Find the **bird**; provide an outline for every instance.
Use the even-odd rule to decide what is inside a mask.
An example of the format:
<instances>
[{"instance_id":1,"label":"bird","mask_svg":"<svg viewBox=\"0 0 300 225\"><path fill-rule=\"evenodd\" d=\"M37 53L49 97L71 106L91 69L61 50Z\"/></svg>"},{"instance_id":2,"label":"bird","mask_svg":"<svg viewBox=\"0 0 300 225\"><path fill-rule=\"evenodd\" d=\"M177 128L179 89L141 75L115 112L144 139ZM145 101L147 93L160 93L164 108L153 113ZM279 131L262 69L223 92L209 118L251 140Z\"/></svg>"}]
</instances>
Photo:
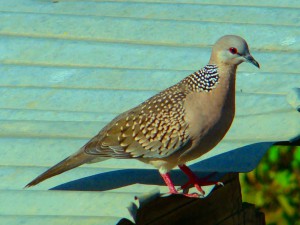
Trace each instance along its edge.
<instances>
[{"instance_id":1,"label":"bird","mask_svg":"<svg viewBox=\"0 0 300 225\"><path fill-rule=\"evenodd\" d=\"M86 163L100 162L109 158L136 159L155 167L168 187L170 194L180 194L190 197L200 197L205 193L201 187L208 184L207 180L198 178L186 164L190 161L198 158L214 148L223 138L232 124L235 114L235 87L237 66L244 62L248 62L260 69L259 64L250 53L247 42L241 37L236 35L225 35L218 39L213 46L209 62L202 68L186 77L172 86L162 91L135 107L119 115L101 129L99 133L95 136L76 152L52 167L29 183L25 187L33 186L45 180ZM188 176L189 180L183 187L193 185L200 192L191 194L181 193L175 187L169 172L177 166Z\"/></svg>"}]
</instances>

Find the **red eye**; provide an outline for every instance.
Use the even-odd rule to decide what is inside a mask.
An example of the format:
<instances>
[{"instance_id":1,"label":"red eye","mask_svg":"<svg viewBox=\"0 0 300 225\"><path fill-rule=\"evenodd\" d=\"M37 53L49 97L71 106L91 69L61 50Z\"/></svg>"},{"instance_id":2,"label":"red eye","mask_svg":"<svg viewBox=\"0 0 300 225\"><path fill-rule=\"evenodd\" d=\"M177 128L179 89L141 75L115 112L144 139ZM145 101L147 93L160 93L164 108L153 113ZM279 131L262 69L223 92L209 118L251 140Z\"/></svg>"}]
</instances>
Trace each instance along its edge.
<instances>
[{"instance_id":1,"label":"red eye","mask_svg":"<svg viewBox=\"0 0 300 225\"><path fill-rule=\"evenodd\" d=\"M230 50L229 51L233 54L237 54L238 52L236 48L232 47L228 49Z\"/></svg>"}]
</instances>

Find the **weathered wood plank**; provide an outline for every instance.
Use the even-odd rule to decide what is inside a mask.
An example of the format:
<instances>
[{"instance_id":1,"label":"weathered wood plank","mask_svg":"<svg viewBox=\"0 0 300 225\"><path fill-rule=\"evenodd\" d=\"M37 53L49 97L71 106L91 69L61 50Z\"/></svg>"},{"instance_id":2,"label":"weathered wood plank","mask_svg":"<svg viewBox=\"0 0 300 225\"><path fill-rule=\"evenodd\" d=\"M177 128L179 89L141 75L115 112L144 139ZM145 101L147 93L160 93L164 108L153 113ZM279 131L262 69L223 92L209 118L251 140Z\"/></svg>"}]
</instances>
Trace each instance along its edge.
<instances>
[{"instance_id":1,"label":"weathered wood plank","mask_svg":"<svg viewBox=\"0 0 300 225\"><path fill-rule=\"evenodd\" d=\"M162 2L169 3L171 2L178 3L201 4L223 5L233 5L254 6L268 6L272 7L276 6L277 7L281 7L300 8L300 3L296 0L289 0L282 2L284 1L278 0L268 0L261 2L263 1L255 0L251 1L237 0L218 0L211 2L213 1L207 0L173 0L124 0L109 0L107 1L134 2L153 2L164 3ZM97 1L98 2L102 0L91 0L93 1Z\"/></svg>"},{"instance_id":2,"label":"weathered wood plank","mask_svg":"<svg viewBox=\"0 0 300 225\"><path fill-rule=\"evenodd\" d=\"M166 70L133 70L123 69L101 68L75 68L28 66L12 65L2 65L0 68L0 87L54 88L75 89L94 89L117 90L143 90L160 91L176 83L197 69L196 67L186 71ZM252 73L246 72L238 72L236 92L251 93L286 94L290 89L294 88L296 83L300 81L300 73L291 74L287 73L266 73L263 69Z\"/></svg>"},{"instance_id":3,"label":"weathered wood plank","mask_svg":"<svg viewBox=\"0 0 300 225\"><path fill-rule=\"evenodd\" d=\"M1 165L5 165L9 166L13 165L24 166L45 166L50 167L70 155L86 142L84 139L82 142L63 139L39 139L1 138L1 150L3 157L0 159ZM211 151L200 158L189 163L194 164L193 171L219 171L223 172L226 171L230 172L235 171L249 171L253 169L259 161L266 150L270 147L273 142L266 142L266 140L262 140L252 146L254 140L249 140L244 142L228 141L226 139L217 146ZM124 169L134 168L145 169L145 168L154 169L149 165L147 165L136 160L127 160L111 159L100 163L83 165L83 167L115 168ZM206 161L209 157L219 156L213 161L218 161L218 164L211 163L212 161ZM243 158L243 161L233 161L234 159L239 157ZM230 152L234 149L238 150L234 152ZM230 165L227 164L231 161Z\"/></svg>"},{"instance_id":4,"label":"weathered wood plank","mask_svg":"<svg viewBox=\"0 0 300 225\"><path fill-rule=\"evenodd\" d=\"M133 196L136 194L141 194L153 191L153 189L160 187L161 191L167 192L168 188L163 183L157 170L153 169L135 169L107 168L99 167L95 168L91 167L79 167L60 176L53 177L38 185L30 188L29 190L47 190L51 188L57 187L57 189L69 190L92 191L104 191L112 193L127 193ZM24 186L40 174L50 168L48 167L6 166L0 166L1 172L1 178L0 191L11 190L22 190ZM176 177L172 171L172 175L177 178L175 179L176 185L183 184L186 180L185 174L177 170L175 171ZM69 182L74 182L71 184L66 184Z\"/></svg>"},{"instance_id":5,"label":"weathered wood plank","mask_svg":"<svg viewBox=\"0 0 300 225\"><path fill-rule=\"evenodd\" d=\"M0 41L4 43L0 47L1 54L0 57L0 62L4 64L15 64L59 66L102 68L137 69L186 70L197 69L207 63L211 48L201 48L161 46L142 45L130 44L92 42L63 40L36 38L12 37L7 37L1 36ZM299 55L298 52L252 52L255 57L262 65L262 69L266 72L272 72L299 73L299 69L300 65L293 63L298 60ZM257 72L257 68L247 64L240 65L240 71ZM280 57L280 63L277 62Z\"/></svg>"},{"instance_id":6,"label":"weathered wood plank","mask_svg":"<svg viewBox=\"0 0 300 225\"><path fill-rule=\"evenodd\" d=\"M105 90L84 90L78 89L26 88L12 88L0 87L0 108L9 109L18 109L60 111L73 112L76 116L75 112L96 112L103 113L107 114L118 114L138 105L158 92L154 91L139 91ZM284 95L247 94L237 92L237 115L247 115L270 112L275 112L285 110L292 110L292 107L289 106ZM67 120L72 121L72 116ZM22 97L26 95L26 99ZM248 104L242 104L246 102Z\"/></svg>"},{"instance_id":7,"label":"weathered wood plank","mask_svg":"<svg viewBox=\"0 0 300 225\"><path fill-rule=\"evenodd\" d=\"M56 110L50 111L39 110L21 109L5 109L1 108L0 111L0 122L5 120L10 121L87 121L91 121L107 123L111 121L115 117L119 114L113 113L97 112L93 112L59 111L54 111Z\"/></svg>"},{"instance_id":8,"label":"weathered wood plank","mask_svg":"<svg viewBox=\"0 0 300 225\"><path fill-rule=\"evenodd\" d=\"M24 191L8 191L1 191L0 196L1 200L0 205L1 211L1 215L23 215L40 216L44 215L61 216L80 216L113 217L117 217L121 218L130 213L124 207L124 211L118 207L121 202L130 202L134 200L134 193L127 194L129 193L92 192L84 191L86 192L78 191L40 191L36 190L32 191L28 190ZM14 204L11 204L12 199L14 199ZM116 197L119 201L113 201ZM117 208L120 210L113 210Z\"/></svg>"},{"instance_id":9,"label":"weathered wood plank","mask_svg":"<svg viewBox=\"0 0 300 225\"><path fill-rule=\"evenodd\" d=\"M102 18L73 16L9 13L1 13L0 18L1 26L0 35L20 36L42 38L54 38L84 41L107 42L127 43L157 45L169 46L202 47L210 46L223 34L232 33L247 37L252 50L296 51L300 49L300 45L298 41L300 34L298 27L263 25L251 25L223 23L198 22L184 21L152 20L145 20L120 18L100 17ZM274 33L284 33L285 36L274 38ZM249 29L256 31L249 33ZM32 26L26 26L29 22ZM78 27L77 24L83 24ZM124 32L128 30L131 32Z\"/></svg>"},{"instance_id":10,"label":"weathered wood plank","mask_svg":"<svg viewBox=\"0 0 300 225\"><path fill-rule=\"evenodd\" d=\"M128 91L106 90L82 90L52 89L40 89L24 88L20 89L10 88L0 88L0 99L1 97L0 106L1 108L16 109L31 109L65 111L94 112L119 113L124 111L139 104L156 93L153 91ZM24 100L23 96L27 96ZM114 106L112 109L112 102Z\"/></svg>"},{"instance_id":11,"label":"weathered wood plank","mask_svg":"<svg viewBox=\"0 0 300 225\"><path fill-rule=\"evenodd\" d=\"M0 150L1 154L0 161L0 165L13 166L13 165L22 166L38 166L42 167L44 166L48 167L52 166L58 162L72 154L88 141L88 139L74 139L52 138L15 138L9 137L5 138L3 136L0 140ZM83 167L112 168L120 169L135 168L146 168L153 169L153 167L140 162L136 160L126 160L112 159L100 163L90 164L84 164ZM233 148L233 143L225 141L223 141L219 148L222 149L228 149ZM242 146L248 144L248 142L235 142L235 146Z\"/></svg>"},{"instance_id":12,"label":"weathered wood plank","mask_svg":"<svg viewBox=\"0 0 300 225\"><path fill-rule=\"evenodd\" d=\"M106 122L91 121L93 122L79 121L74 122L58 121L60 122L52 121L1 121L0 137L19 137L52 138L64 138L87 139L91 138L99 132L101 128L105 126ZM242 141L240 140L267 141L275 140L280 136L269 129L270 126L277 121L280 121L280 127L277 128L283 131L286 128L288 135L282 134L282 139L278 139L277 141L284 141L287 136L299 130L298 126L293 124L295 123L291 118L296 118L300 115L294 115L293 111L288 112L284 111L285 112L272 113L272 116L268 113L244 117L242 116L236 118L234 123L239 125L232 128L230 133L226 137L227 141ZM290 114L290 118L285 118ZM244 130L243 134L240 130Z\"/></svg>"},{"instance_id":13,"label":"weathered wood plank","mask_svg":"<svg viewBox=\"0 0 300 225\"><path fill-rule=\"evenodd\" d=\"M194 71L156 70L132 70L122 69L100 68L71 68L49 67L30 66L8 65L2 65L0 68L0 73L4 75L0 77L0 86L13 87L29 87L48 88L46 87L54 88L95 89L118 90L152 90L159 91L179 81Z\"/></svg>"},{"instance_id":14,"label":"weathered wood plank","mask_svg":"<svg viewBox=\"0 0 300 225\"><path fill-rule=\"evenodd\" d=\"M49 216L45 215L39 216L14 215L7 216L1 214L0 219L0 224L11 224L34 225L40 224L47 225L64 225L68 224L77 225L97 225L101 224L110 225L115 225L117 221L121 219L122 218L112 217L104 217L80 216Z\"/></svg>"},{"instance_id":15,"label":"weathered wood plank","mask_svg":"<svg viewBox=\"0 0 300 225\"><path fill-rule=\"evenodd\" d=\"M173 2L163 3L125 2L96 2L98 3L86 1L85 3L79 2L72 2L72 8L69 1L61 1L60 4L51 4L50 0L45 8L45 3L31 1L9 0L11 1L1 1L0 8L1 11L10 12L20 12L46 14L55 18L55 14L73 15L77 17L82 16L102 16L133 18L154 19L184 21L203 21L252 24L261 24L284 25L295 26L300 25L299 16L299 10L291 8L286 8L250 7L232 5L230 6L223 5L187 4L174 4ZM275 16L279 20L273 20ZM19 7L15 7L17 3Z\"/></svg>"},{"instance_id":16,"label":"weathered wood plank","mask_svg":"<svg viewBox=\"0 0 300 225\"><path fill-rule=\"evenodd\" d=\"M103 191L110 193L111 196L116 193L118 194L132 196L130 200L134 201L134 196L138 196L152 192L155 190L161 193L168 193L169 190L161 178L158 171L152 168L151 169L143 168L136 169L104 168L81 167L80 167L59 176L53 177L33 187L30 187L29 191L36 191L52 189L53 190L76 191L97 191L100 195ZM0 191L18 191L23 190L24 186L40 174L50 168L48 167L4 166L0 166L1 172L1 178ZM187 176L178 169L171 171L171 174L175 185L178 187L187 181ZM194 171L199 177L203 177L207 176L207 173L200 172ZM203 189L209 194L213 186L208 186ZM122 204L128 204L123 206L125 207L129 205L130 202L122 202ZM55 194L55 191L50 193Z\"/></svg>"},{"instance_id":17,"label":"weathered wood plank","mask_svg":"<svg viewBox=\"0 0 300 225\"><path fill-rule=\"evenodd\" d=\"M135 3L156 3L160 4L164 3L171 4L177 3L182 4L203 5L203 6L207 5L228 6L244 6L251 7L255 6L277 8L300 8L300 3L296 0L288 0L284 1L278 0L266 0L264 1L254 0L250 2L241 0L217 0L213 1L207 0L107 0L104 2L121 3L128 3L126 4ZM7 9L18 8L23 11L28 11L32 7L40 11L44 11L48 8L52 9L52 7L59 7L52 3L54 2L50 0L43 1L25 0L13 0L9 1L1 0L1 5L3 5L3 9ZM97 8L97 4L103 4L103 0L87 0L80 4L80 1L72 0L59 0L58 3L65 5L71 5L73 6L77 4L81 6L84 5L91 5ZM89 8L88 12L93 10ZM77 8L75 6L74 12Z\"/></svg>"}]
</instances>

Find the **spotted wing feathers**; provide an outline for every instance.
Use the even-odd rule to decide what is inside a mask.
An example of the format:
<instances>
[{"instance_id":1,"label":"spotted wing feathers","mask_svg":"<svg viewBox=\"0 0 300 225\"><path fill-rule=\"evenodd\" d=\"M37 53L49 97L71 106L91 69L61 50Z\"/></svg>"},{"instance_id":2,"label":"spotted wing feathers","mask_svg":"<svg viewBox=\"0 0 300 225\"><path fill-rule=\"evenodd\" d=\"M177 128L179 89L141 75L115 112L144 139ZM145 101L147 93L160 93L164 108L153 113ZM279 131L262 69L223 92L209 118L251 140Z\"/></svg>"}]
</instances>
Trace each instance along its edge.
<instances>
[{"instance_id":1,"label":"spotted wing feathers","mask_svg":"<svg viewBox=\"0 0 300 225\"><path fill-rule=\"evenodd\" d=\"M156 95L141 104L135 108L124 113L117 117L105 127L92 139L84 146L84 151L89 154L98 155L102 157L127 158L151 157L158 158L162 158L167 156L178 150L188 142L189 138L187 130L188 126L184 119L184 109L183 105L186 94L180 85L175 85Z\"/></svg>"}]
</instances>

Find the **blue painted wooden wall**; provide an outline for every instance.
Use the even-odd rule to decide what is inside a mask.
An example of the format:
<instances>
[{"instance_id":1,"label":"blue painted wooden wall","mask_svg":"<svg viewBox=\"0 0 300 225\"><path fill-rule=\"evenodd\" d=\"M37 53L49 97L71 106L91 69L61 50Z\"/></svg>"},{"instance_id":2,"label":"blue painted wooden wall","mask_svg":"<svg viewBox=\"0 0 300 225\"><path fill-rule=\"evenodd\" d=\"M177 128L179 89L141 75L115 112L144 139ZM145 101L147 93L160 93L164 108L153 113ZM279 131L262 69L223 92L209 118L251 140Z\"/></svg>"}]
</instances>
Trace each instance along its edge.
<instances>
[{"instance_id":1,"label":"blue painted wooden wall","mask_svg":"<svg viewBox=\"0 0 300 225\"><path fill-rule=\"evenodd\" d=\"M242 36L248 41L252 54L261 64L260 71L248 64L241 65L237 77L237 114L232 128L221 144L195 163L194 169L201 171L247 171L253 169L270 144L276 141L292 140L300 135L300 115L295 109L300 103L289 104L285 97L292 89L300 87L300 0L267 0L263 1L221 0L139 0L115 1L63 0L56 3L46 0L0 0L0 154L0 224L114 224L122 217L129 216L126 207L136 194L146 192L162 184L158 175L152 168L133 160L109 160L98 164L86 165L49 180L31 189L23 190L23 186L48 168L74 152L116 115L136 105L161 90L175 83L187 75L208 63L211 45L223 34L236 34ZM85 179L71 185L75 190L94 189L103 192L83 191L48 191L48 189L81 178Z\"/></svg>"}]
</instances>

